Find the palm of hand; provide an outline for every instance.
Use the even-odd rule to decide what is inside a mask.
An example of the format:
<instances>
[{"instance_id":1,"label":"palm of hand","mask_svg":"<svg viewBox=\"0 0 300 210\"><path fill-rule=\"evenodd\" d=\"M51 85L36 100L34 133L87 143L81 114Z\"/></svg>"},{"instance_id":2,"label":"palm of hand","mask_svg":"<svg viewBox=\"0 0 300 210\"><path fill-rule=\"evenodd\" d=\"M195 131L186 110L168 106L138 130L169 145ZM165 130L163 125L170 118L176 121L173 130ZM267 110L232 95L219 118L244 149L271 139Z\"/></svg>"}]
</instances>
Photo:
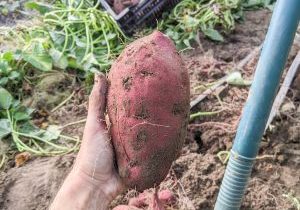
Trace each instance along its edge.
<instances>
[{"instance_id":1,"label":"palm of hand","mask_svg":"<svg viewBox=\"0 0 300 210\"><path fill-rule=\"evenodd\" d=\"M106 108L106 98L107 82L104 75L97 75L95 78L95 83L89 99L89 105L87 121L84 131L82 144L73 169L94 185L99 186L104 193L111 200L123 189L122 184L114 166L114 156L105 121L104 116Z\"/></svg>"}]
</instances>

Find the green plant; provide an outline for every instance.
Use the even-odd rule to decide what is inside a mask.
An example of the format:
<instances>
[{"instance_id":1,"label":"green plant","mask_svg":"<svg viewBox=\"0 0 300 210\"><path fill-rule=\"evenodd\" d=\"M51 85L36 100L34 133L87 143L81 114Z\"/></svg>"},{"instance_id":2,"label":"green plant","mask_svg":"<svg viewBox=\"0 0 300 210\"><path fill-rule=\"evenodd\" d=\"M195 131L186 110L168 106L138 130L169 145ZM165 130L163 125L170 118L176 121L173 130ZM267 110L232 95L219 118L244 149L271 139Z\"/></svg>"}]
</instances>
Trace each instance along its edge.
<instances>
[{"instance_id":1,"label":"green plant","mask_svg":"<svg viewBox=\"0 0 300 210\"><path fill-rule=\"evenodd\" d=\"M18 35L19 41L22 42L24 46L21 50L19 49L14 52L10 51L0 54L0 87L6 88L14 97L17 96L21 98L23 94L22 87L22 83L23 85L25 80L27 83L32 84L31 80L35 81L35 76L42 73L42 72L51 71L53 66L51 58L47 51L49 45L45 37L44 39L34 37L31 33L25 32L20 35Z\"/></svg>"},{"instance_id":2,"label":"green plant","mask_svg":"<svg viewBox=\"0 0 300 210\"><path fill-rule=\"evenodd\" d=\"M43 24L28 29L24 29L19 32L11 31L10 35L21 48L14 52L7 52L0 56L0 86L4 86L8 83L9 79L15 82L22 78L27 71L23 71L25 67L30 67L37 70L46 72L56 68L64 70L68 68L79 69L88 72L106 71L110 66L115 57L120 53L123 48L126 38L115 21L110 17L108 13L98 9L99 3L93 5L93 1L81 0L83 1L73 0L65 1L61 0L52 5L34 2L28 2L24 5L30 9L34 9L40 12L42 16Z\"/></svg>"},{"instance_id":3,"label":"green plant","mask_svg":"<svg viewBox=\"0 0 300 210\"><path fill-rule=\"evenodd\" d=\"M217 154L217 156L221 162L225 165L226 165L230 157L230 151L219 151Z\"/></svg>"},{"instance_id":4,"label":"green plant","mask_svg":"<svg viewBox=\"0 0 300 210\"><path fill-rule=\"evenodd\" d=\"M0 86L5 86L9 84L14 84L18 83L21 79L21 72L16 70L16 61L13 53L9 51L2 54L0 54Z\"/></svg>"},{"instance_id":5,"label":"green plant","mask_svg":"<svg viewBox=\"0 0 300 210\"><path fill-rule=\"evenodd\" d=\"M198 112L191 114L190 115L190 121L194 120L195 118L207 116L211 116L216 115L222 112L224 110L219 110L219 111L203 112Z\"/></svg>"},{"instance_id":6,"label":"green plant","mask_svg":"<svg viewBox=\"0 0 300 210\"><path fill-rule=\"evenodd\" d=\"M4 154L0 154L1 158L0 165L0 170L2 168L7 158L8 157Z\"/></svg>"},{"instance_id":7,"label":"green plant","mask_svg":"<svg viewBox=\"0 0 300 210\"><path fill-rule=\"evenodd\" d=\"M50 63L52 58L53 65L64 70L68 67L94 72L100 70L104 71L109 68L114 58L120 53L123 48L123 44L126 39L125 36L111 16L106 12L99 9L99 0L94 6L92 1L72 1L68 1L59 1L53 6L49 7L33 2L29 2L25 5L32 9L38 10L43 16L44 27L38 29L43 37L47 37L48 41L43 42L50 44L46 48L48 56L43 58L47 60L47 67L51 68ZM37 57L36 55L31 57Z\"/></svg>"},{"instance_id":8,"label":"green plant","mask_svg":"<svg viewBox=\"0 0 300 210\"><path fill-rule=\"evenodd\" d=\"M30 28L17 31L12 30L9 34L19 48L14 52L10 51L0 54L0 140L12 140L13 149L20 151L27 151L36 155L51 155L67 153L78 149L79 139L67 136L61 134L62 127L51 125L45 130L37 127L31 123L31 116L33 110L23 106L19 100L13 98L23 98L22 86L25 81L33 86L38 78L40 74L48 73L54 69L60 69L64 70L70 68L84 70L85 74L84 77L90 78L91 73L99 70L103 71L107 70L115 56L118 55L123 48L123 42L127 39L116 23L106 12L97 9L99 4L94 5L93 1L61 0L52 5L34 2L27 2L26 7L30 9L34 9L40 12L43 23ZM1 152L0 165L2 166L7 158L6 154ZM80 70L78 76L82 76Z\"/></svg>"},{"instance_id":9,"label":"green plant","mask_svg":"<svg viewBox=\"0 0 300 210\"><path fill-rule=\"evenodd\" d=\"M276 0L242 0L242 5L244 9L248 10L252 10L262 8L267 8L271 10L273 10Z\"/></svg>"},{"instance_id":10,"label":"green plant","mask_svg":"<svg viewBox=\"0 0 300 210\"><path fill-rule=\"evenodd\" d=\"M234 71L230 73L226 79L226 83L230 85L237 86L250 86L252 83L252 81L243 79L241 72L237 71Z\"/></svg>"},{"instance_id":11,"label":"green plant","mask_svg":"<svg viewBox=\"0 0 300 210\"><path fill-rule=\"evenodd\" d=\"M51 155L68 153L77 149L79 143L79 139L77 138L62 135L59 127L54 125L50 126L45 130L39 128L30 123L31 115L34 110L22 106L18 100L14 100L11 94L5 89L0 87L0 140L2 140L10 137L13 141L14 145L17 150L21 152L26 151L36 155ZM64 138L66 140L73 141L72 145L65 142L65 145L56 142L54 142L60 138ZM5 158L4 154L2 158Z\"/></svg>"},{"instance_id":12,"label":"green plant","mask_svg":"<svg viewBox=\"0 0 300 210\"><path fill-rule=\"evenodd\" d=\"M224 41L223 37L219 31L227 32L232 30L235 26L235 19L241 17L241 0L183 0L174 8L169 16L164 20L160 22L159 27L165 31L167 35L171 37L179 48L191 47L191 42L195 40L198 32L200 30L209 38L216 41Z\"/></svg>"}]
</instances>

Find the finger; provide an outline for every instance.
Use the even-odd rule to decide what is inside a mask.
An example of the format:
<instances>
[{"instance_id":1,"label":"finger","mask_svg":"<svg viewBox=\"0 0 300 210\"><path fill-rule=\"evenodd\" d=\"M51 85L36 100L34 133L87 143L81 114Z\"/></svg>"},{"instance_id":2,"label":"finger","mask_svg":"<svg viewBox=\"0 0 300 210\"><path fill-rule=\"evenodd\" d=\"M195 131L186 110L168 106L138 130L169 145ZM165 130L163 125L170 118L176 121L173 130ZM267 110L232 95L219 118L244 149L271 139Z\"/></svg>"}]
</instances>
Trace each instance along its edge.
<instances>
[{"instance_id":1,"label":"finger","mask_svg":"<svg viewBox=\"0 0 300 210\"><path fill-rule=\"evenodd\" d=\"M95 74L94 83L94 85L89 98L89 106L88 110L89 110L88 114L91 115L97 115L98 117L102 117L103 120L104 118L104 116L106 101L107 82L106 78L104 74L100 73L101 74Z\"/></svg>"},{"instance_id":2,"label":"finger","mask_svg":"<svg viewBox=\"0 0 300 210\"><path fill-rule=\"evenodd\" d=\"M93 88L89 97L88 118L87 120L89 124L90 124L98 125L103 124L103 126L105 121L104 116L106 108L106 99L107 85L107 81L105 75L101 73L102 74L95 74L94 84ZM104 123L99 123L99 121L101 121Z\"/></svg>"}]
</instances>

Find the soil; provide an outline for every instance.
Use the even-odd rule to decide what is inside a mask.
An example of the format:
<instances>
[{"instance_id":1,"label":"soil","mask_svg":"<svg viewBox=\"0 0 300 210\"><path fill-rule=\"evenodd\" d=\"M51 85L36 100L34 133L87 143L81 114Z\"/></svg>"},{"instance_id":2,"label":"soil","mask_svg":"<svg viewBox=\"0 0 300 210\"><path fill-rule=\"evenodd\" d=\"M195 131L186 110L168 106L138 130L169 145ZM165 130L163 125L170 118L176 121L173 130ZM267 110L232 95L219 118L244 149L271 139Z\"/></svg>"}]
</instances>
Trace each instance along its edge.
<instances>
[{"instance_id":1,"label":"soil","mask_svg":"<svg viewBox=\"0 0 300 210\"><path fill-rule=\"evenodd\" d=\"M22 10L24 10L24 5L23 5L26 0L18 0L14 1L10 0L3 0L1 1L0 10L0 26L10 26L15 24L18 19L20 19L24 18L24 14L21 13ZM7 12L4 12L5 11Z\"/></svg>"},{"instance_id":2,"label":"soil","mask_svg":"<svg viewBox=\"0 0 300 210\"><path fill-rule=\"evenodd\" d=\"M64 178L70 169L74 160L74 156L67 155L69 156L46 158L38 158L31 161L30 164L26 164L19 168L13 168L7 171L6 175L1 174L0 179L0 185L1 183L0 192L0 203L1 209L8 209L12 210L23 209L33 210L38 209L46 209L50 204L51 200L56 193Z\"/></svg>"},{"instance_id":3,"label":"soil","mask_svg":"<svg viewBox=\"0 0 300 210\"><path fill-rule=\"evenodd\" d=\"M170 190L177 196L177 202L167 209L195 210L206 209L212 209L215 202L224 172L225 166L217 156L218 151L230 151L242 110L248 94L249 87L226 85L217 92L209 96L193 109L192 113L200 111L204 112L215 111L220 111L218 114L197 118L189 124L188 133L181 156L175 161L166 179L161 183L160 188ZM300 134L299 130L300 122L300 99L299 95L300 79L299 73L291 88L281 109L263 138L258 157L254 166L250 182L245 194L241 209L295 209L290 200L284 196L290 193L294 196L300 197ZM231 71L236 69L237 64L252 51L261 44L265 36L271 13L267 10L246 12L245 22L236 25L236 30L226 38L226 42L217 44L201 37L201 46L190 52L182 54L190 72L191 86L191 100L201 93L201 85L216 81ZM67 156L35 158L18 168L14 167L13 160L0 174L0 209L18 210L23 209L47 209L62 182L72 165L75 155L65 155ZM70 101L53 116L49 116L51 121L61 124L78 121L86 116L86 106L87 94L83 91L77 91L75 99ZM258 55L240 71L245 79L251 79L255 69ZM126 193L117 197L112 204L112 207L121 204L126 204L129 198L136 195L135 191L131 190ZM67 128L66 133L82 135L82 123ZM295 43L289 58L288 67L293 59L300 46Z\"/></svg>"},{"instance_id":4,"label":"soil","mask_svg":"<svg viewBox=\"0 0 300 210\"><path fill-rule=\"evenodd\" d=\"M40 24L40 19L35 17L38 15L37 11L26 9L24 4L30 0L1 0L0 3L0 52L11 51L18 49L20 49L20 46L17 46L13 36L9 35L10 31L14 31L16 32L21 30L25 28L32 27ZM7 11L4 14L3 10Z\"/></svg>"}]
</instances>

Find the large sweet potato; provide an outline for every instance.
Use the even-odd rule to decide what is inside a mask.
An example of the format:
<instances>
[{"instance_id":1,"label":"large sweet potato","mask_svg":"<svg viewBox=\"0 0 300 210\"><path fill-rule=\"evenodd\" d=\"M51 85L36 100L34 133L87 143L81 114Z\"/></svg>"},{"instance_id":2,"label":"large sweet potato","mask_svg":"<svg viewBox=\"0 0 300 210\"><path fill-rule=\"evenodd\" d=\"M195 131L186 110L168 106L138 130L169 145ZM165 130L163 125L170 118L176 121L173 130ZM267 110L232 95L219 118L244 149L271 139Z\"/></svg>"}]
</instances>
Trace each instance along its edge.
<instances>
[{"instance_id":1,"label":"large sweet potato","mask_svg":"<svg viewBox=\"0 0 300 210\"><path fill-rule=\"evenodd\" d=\"M158 184L165 178L172 163L178 155L182 147L186 133L189 111L189 80L188 73L180 56L177 52L174 45L170 39L160 32L156 32L146 37L139 39L127 46L112 67L109 73L108 104L108 114L111 124L111 134L117 161L119 173L126 186L131 188L135 188L140 191Z\"/></svg>"}]
</instances>

